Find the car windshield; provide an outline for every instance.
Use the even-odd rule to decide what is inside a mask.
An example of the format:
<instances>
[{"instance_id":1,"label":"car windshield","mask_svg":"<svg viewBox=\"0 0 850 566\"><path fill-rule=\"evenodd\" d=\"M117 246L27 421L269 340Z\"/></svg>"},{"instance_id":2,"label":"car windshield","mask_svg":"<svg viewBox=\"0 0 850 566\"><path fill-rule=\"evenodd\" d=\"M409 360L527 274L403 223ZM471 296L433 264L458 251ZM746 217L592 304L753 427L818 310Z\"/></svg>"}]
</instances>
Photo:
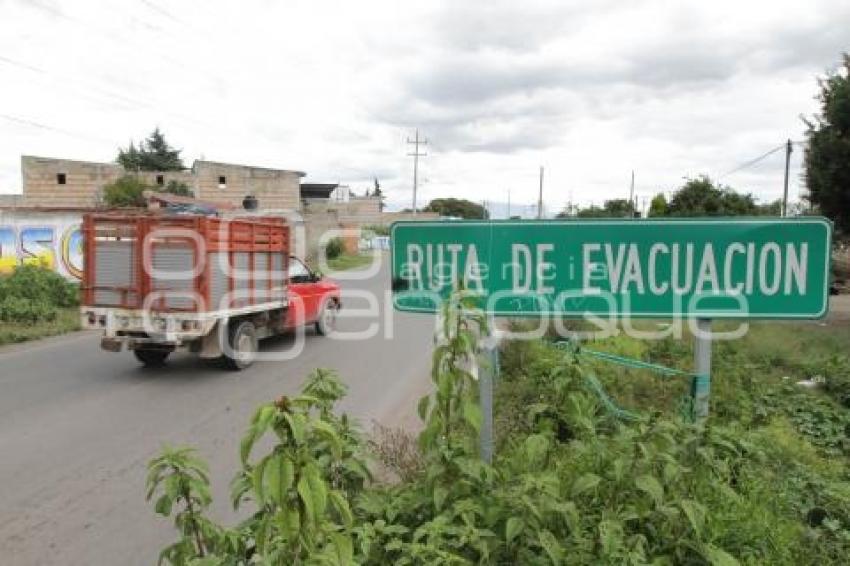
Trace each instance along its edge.
<instances>
[{"instance_id":1,"label":"car windshield","mask_svg":"<svg viewBox=\"0 0 850 566\"><path fill-rule=\"evenodd\" d=\"M305 277L309 275L309 271L305 265L301 261L296 258L291 258L290 262L289 271L289 278L301 278Z\"/></svg>"}]
</instances>

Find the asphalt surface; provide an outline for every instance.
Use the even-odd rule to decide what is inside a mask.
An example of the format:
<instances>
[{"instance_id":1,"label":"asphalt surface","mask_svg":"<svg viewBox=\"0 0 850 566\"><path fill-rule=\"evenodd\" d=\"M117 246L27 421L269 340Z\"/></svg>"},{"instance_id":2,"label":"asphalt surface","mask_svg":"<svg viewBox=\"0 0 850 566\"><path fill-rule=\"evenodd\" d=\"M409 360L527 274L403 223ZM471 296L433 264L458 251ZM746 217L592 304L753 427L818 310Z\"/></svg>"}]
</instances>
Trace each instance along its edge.
<instances>
[{"instance_id":1,"label":"asphalt surface","mask_svg":"<svg viewBox=\"0 0 850 566\"><path fill-rule=\"evenodd\" d=\"M343 289L375 293L380 304L377 315L339 319L339 330L346 333L375 330L377 335L360 340L342 340L306 333L303 352L292 360L259 362L245 371L236 373L218 369L187 354L173 356L165 369L142 369L129 352L110 353L99 350L97 333L80 333L0 350L0 565L155 565L159 550L176 537L169 520L156 515L144 498L145 465L163 445L193 445L209 463L215 501L210 515L225 522L237 519L230 508L228 484L238 466L238 442L256 405L282 395L297 393L307 374L316 367L335 368L350 389L342 409L359 419L367 431L373 421L392 426L415 426L415 401L427 391L433 324L432 316L395 313L383 298L389 284L386 264L377 276L363 281L341 281ZM297 340L291 336L266 340L260 348L266 354L288 352ZM344 297L345 313L366 306L365 300Z\"/></svg>"}]
</instances>

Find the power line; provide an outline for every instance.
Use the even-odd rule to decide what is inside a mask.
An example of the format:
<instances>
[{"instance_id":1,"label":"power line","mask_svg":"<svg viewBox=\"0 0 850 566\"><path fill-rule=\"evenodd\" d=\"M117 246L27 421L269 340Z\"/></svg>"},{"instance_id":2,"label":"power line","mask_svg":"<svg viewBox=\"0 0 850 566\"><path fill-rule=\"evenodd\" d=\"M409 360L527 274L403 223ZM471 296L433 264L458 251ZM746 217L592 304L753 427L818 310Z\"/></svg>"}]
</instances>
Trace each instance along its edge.
<instances>
[{"instance_id":1,"label":"power line","mask_svg":"<svg viewBox=\"0 0 850 566\"><path fill-rule=\"evenodd\" d=\"M776 147L761 155L738 166L724 173L717 178L719 180L725 177L741 170L749 167L757 163L780 150L784 149L786 146L785 142Z\"/></svg>"},{"instance_id":2,"label":"power line","mask_svg":"<svg viewBox=\"0 0 850 566\"><path fill-rule=\"evenodd\" d=\"M59 133L73 137L98 141L101 142L113 143L112 141L102 138L51 126L25 118L4 114L0 113L0 118L16 123Z\"/></svg>"}]
</instances>

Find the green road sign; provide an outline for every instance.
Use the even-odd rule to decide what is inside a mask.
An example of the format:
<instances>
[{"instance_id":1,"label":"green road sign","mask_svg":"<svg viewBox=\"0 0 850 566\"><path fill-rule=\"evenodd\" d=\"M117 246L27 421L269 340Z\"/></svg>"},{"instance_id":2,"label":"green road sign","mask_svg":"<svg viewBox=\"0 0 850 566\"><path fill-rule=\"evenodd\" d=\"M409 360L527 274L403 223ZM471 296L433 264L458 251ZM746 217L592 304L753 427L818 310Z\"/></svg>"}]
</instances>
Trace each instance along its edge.
<instances>
[{"instance_id":1,"label":"green road sign","mask_svg":"<svg viewBox=\"0 0 850 566\"><path fill-rule=\"evenodd\" d=\"M391 228L394 305L399 311L434 312L457 283L478 296L481 306L491 313L504 316L551 315L577 317L592 315L603 317L818 318L827 313L831 240L831 225L827 219L810 217L789 219L717 218L648 220L612 219L589 220L396 222Z\"/></svg>"}]
</instances>

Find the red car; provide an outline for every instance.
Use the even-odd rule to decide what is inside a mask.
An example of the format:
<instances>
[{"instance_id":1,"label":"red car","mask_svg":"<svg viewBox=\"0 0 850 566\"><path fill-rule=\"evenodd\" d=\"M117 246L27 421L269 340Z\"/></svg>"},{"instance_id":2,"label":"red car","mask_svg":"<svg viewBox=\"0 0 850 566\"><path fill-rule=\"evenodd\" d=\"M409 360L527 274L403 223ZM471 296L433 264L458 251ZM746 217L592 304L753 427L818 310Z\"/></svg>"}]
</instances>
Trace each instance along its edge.
<instances>
[{"instance_id":1,"label":"red car","mask_svg":"<svg viewBox=\"0 0 850 566\"><path fill-rule=\"evenodd\" d=\"M341 305L339 284L312 271L300 260L294 257L290 257L289 264L289 283L288 281L289 306L286 317L286 328L290 329L300 326L315 323L317 332L322 335L329 333L335 328L337 312Z\"/></svg>"}]
</instances>

